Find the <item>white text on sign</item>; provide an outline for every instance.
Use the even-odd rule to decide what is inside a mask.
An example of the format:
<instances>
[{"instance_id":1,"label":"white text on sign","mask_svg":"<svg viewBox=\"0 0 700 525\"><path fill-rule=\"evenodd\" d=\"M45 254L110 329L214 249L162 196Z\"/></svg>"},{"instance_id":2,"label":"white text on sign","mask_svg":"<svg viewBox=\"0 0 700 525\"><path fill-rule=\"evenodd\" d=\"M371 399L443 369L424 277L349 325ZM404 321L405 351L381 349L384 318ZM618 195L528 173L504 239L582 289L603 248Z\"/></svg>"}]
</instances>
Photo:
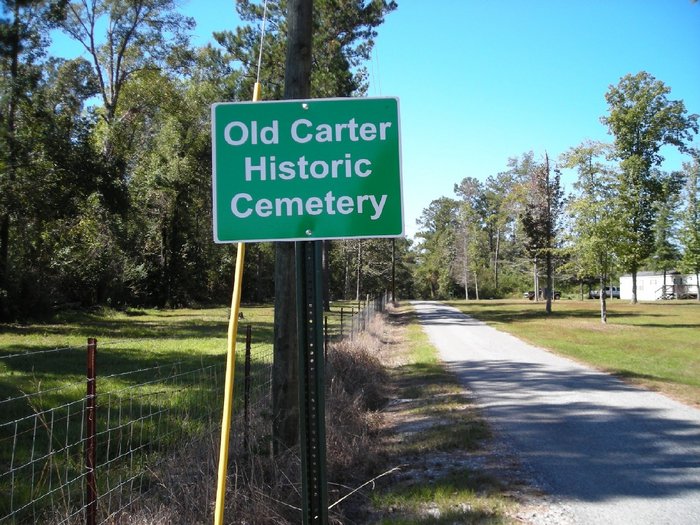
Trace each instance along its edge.
<instances>
[{"instance_id":1,"label":"white text on sign","mask_svg":"<svg viewBox=\"0 0 700 525\"><path fill-rule=\"evenodd\" d=\"M307 143L313 140L318 143L341 142L346 138L352 142L364 141L368 142L378 139L382 141L386 140L387 129L391 127L392 122L381 122L377 124L370 122L358 124L354 118L345 123L337 123L333 125L324 123L316 125L313 134L310 130L315 125L307 119L297 119L290 125L290 138L295 142L301 144ZM253 145L261 144L268 145L279 144L279 121L273 120L270 125L260 127L258 121L252 121L249 125L243 122L237 121L230 122L224 129L224 139L230 146L239 146L249 143Z\"/></svg>"}]
</instances>

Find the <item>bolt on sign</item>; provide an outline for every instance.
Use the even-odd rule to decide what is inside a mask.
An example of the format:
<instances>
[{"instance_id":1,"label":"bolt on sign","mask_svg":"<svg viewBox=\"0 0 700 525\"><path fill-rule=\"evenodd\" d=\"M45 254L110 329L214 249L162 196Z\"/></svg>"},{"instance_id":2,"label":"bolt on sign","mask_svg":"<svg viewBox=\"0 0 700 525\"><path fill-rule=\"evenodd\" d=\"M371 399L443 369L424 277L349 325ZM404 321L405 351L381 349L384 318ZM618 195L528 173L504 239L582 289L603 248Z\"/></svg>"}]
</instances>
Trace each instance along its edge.
<instances>
[{"instance_id":1,"label":"bolt on sign","mask_svg":"<svg viewBox=\"0 0 700 525\"><path fill-rule=\"evenodd\" d=\"M398 98L319 99L267 102L219 103L212 105L213 176L213 226L215 242L281 241L368 237L392 237L404 235L400 145L399 107Z\"/></svg>"}]
</instances>

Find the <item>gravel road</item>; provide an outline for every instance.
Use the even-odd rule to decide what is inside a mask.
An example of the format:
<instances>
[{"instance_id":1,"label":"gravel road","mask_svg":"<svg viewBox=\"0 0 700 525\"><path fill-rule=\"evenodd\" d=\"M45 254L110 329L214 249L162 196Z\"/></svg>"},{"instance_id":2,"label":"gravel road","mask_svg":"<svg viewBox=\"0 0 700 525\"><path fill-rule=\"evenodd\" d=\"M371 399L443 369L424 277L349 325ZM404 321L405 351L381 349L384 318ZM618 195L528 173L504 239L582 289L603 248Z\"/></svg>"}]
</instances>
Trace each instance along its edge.
<instances>
[{"instance_id":1,"label":"gravel road","mask_svg":"<svg viewBox=\"0 0 700 525\"><path fill-rule=\"evenodd\" d=\"M523 342L512 336L498 331L443 304L430 302L412 302L424 329L444 360L473 392L495 430L516 452L544 489L572 514L561 518L561 523L631 525L700 524L700 411L658 394L631 386L615 378Z\"/></svg>"}]
</instances>

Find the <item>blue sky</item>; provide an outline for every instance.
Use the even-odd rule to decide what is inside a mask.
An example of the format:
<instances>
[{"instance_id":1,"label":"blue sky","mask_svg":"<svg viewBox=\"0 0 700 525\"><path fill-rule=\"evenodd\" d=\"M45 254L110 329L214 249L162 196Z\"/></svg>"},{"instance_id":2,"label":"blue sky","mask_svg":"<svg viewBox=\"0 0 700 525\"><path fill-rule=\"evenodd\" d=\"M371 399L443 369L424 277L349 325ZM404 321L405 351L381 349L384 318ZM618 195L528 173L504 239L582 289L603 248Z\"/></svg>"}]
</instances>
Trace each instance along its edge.
<instances>
[{"instance_id":1,"label":"blue sky","mask_svg":"<svg viewBox=\"0 0 700 525\"><path fill-rule=\"evenodd\" d=\"M398 0L399 6L379 29L374 59L368 65L371 75L370 96L399 96L401 105L404 203L406 232L411 235L416 232L416 220L433 199L453 195L453 186L467 176L483 179L506 169L508 158L532 150L538 157L547 152L554 158L586 139L611 140L599 118L608 112L604 95L623 75L645 70L670 86L672 99L683 99L690 113L700 113L700 3L694 4L689 0L485 0ZM184 9L199 22L201 32L207 22L214 28L236 23L232 0L190 1ZM665 169L678 169L683 159L678 155L668 154ZM565 174L565 182L571 182L574 174ZM218 6L213 13L203 6Z\"/></svg>"},{"instance_id":2,"label":"blue sky","mask_svg":"<svg viewBox=\"0 0 700 525\"><path fill-rule=\"evenodd\" d=\"M607 113L604 93L624 75L645 70L672 88L671 99L683 99L689 113L700 113L700 3L683 0L398 0L399 6L380 27L373 60L368 65L371 75L370 96L398 96L401 104L404 203L406 232L412 236L416 230L416 220L433 199L453 195L453 186L468 175L482 180L506 169L508 158L532 150L539 158L547 151L551 159L585 140L612 140L599 118ZM234 29L238 23L233 0L193 0L183 2L183 11L198 21L194 44L205 45L213 30ZM664 169L680 169L682 157L669 151ZM571 184L573 174L565 174L565 182Z\"/></svg>"}]
</instances>

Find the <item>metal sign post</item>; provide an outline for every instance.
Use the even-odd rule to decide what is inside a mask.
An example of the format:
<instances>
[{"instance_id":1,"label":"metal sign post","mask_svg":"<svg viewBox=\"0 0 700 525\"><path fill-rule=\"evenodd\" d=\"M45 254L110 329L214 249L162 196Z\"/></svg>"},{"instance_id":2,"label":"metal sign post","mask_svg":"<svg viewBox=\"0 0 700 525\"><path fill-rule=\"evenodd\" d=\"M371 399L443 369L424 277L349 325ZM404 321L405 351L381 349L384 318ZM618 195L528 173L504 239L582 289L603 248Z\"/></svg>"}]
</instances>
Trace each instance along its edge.
<instances>
[{"instance_id":1,"label":"metal sign post","mask_svg":"<svg viewBox=\"0 0 700 525\"><path fill-rule=\"evenodd\" d=\"M303 522L324 525L328 522L326 476L322 270L321 240L401 236L404 232L401 170L399 104L395 97L373 98L288 100L276 102L222 103L212 105L212 178L213 230L215 242L295 241L299 362L299 399L303 497Z\"/></svg>"},{"instance_id":2,"label":"metal sign post","mask_svg":"<svg viewBox=\"0 0 700 525\"><path fill-rule=\"evenodd\" d=\"M299 397L302 481L302 496L303 522L323 525L328 522L327 488L325 468L326 462L325 418L325 376L324 371L322 289L321 274L321 241L304 241L295 243L296 257L297 305L297 326L299 349Z\"/></svg>"}]
</instances>

